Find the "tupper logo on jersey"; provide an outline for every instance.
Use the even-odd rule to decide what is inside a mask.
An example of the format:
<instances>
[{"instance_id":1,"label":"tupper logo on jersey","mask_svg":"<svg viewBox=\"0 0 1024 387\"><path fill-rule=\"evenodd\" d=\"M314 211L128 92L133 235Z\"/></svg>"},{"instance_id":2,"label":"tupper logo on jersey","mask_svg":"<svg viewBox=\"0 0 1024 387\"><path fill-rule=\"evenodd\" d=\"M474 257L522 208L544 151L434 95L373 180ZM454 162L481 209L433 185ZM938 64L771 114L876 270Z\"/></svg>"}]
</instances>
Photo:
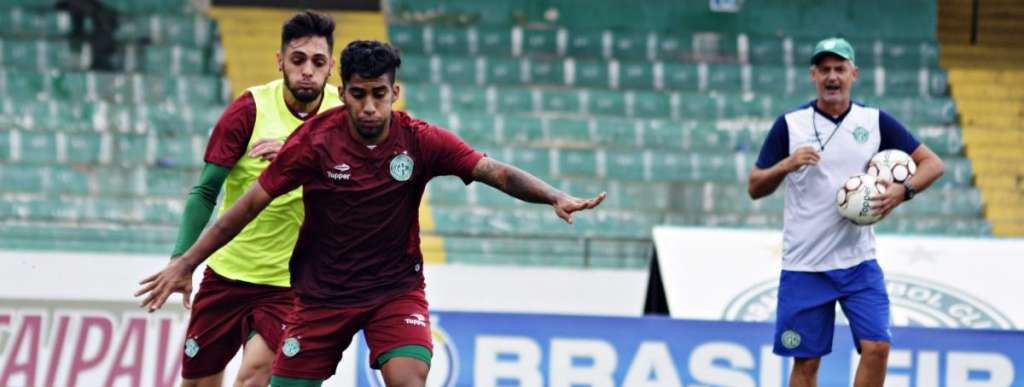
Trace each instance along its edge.
<instances>
[{"instance_id":1,"label":"tupper logo on jersey","mask_svg":"<svg viewBox=\"0 0 1024 387\"><path fill-rule=\"evenodd\" d=\"M918 278L902 275L886 275L886 286L890 299L893 324L897 326L944 328L1007 329L1015 329L1014 325L1004 314L980 299L953 287ZM745 290L738 295L727 305L722 318L731 321L774 321L775 317L778 286L778 279L763 281ZM845 318L842 313L837 313L837 320L845 322Z\"/></svg>"},{"instance_id":2,"label":"tupper logo on jersey","mask_svg":"<svg viewBox=\"0 0 1024 387\"><path fill-rule=\"evenodd\" d=\"M430 318L433 322L431 329L433 344L433 352L426 387L453 387L458 386L459 358L455 343L447 333L440 326L437 316L432 314ZM369 362L363 362L364 366L364 374L370 385L374 387L384 387L385 383L380 372L369 367Z\"/></svg>"}]
</instances>

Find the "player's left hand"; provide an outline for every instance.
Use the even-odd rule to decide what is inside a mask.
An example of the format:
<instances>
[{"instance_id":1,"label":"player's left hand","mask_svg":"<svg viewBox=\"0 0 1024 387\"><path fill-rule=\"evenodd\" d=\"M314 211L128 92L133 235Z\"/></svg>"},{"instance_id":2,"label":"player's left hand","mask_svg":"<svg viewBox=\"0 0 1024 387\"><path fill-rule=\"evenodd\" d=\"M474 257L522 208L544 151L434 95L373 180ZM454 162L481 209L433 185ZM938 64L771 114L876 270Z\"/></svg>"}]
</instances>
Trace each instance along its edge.
<instances>
[{"instance_id":1,"label":"player's left hand","mask_svg":"<svg viewBox=\"0 0 1024 387\"><path fill-rule=\"evenodd\" d=\"M267 161L271 161L275 158L277 153L284 144L279 140L271 138L262 138L253 143L253 147L249 152L249 157L258 158Z\"/></svg>"},{"instance_id":2,"label":"player's left hand","mask_svg":"<svg viewBox=\"0 0 1024 387\"><path fill-rule=\"evenodd\" d=\"M607 192L602 192L597 196L588 200L577 198L572 196L566 195L559 199L553 206L558 217L570 224L573 224L572 213L579 211L593 208L599 205L604 200L607 195Z\"/></svg>"},{"instance_id":3,"label":"player's left hand","mask_svg":"<svg viewBox=\"0 0 1024 387\"><path fill-rule=\"evenodd\" d=\"M885 216L886 216L894 209L904 201L906 188L903 184L896 183L886 180L879 180L879 183L885 187L885 193L883 194L873 196L870 200L871 202L871 208Z\"/></svg>"},{"instance_id":4,"label":"player's left hand","mask_svg":"<svg viewBox=\"0 0 1024 387\"><path fill-rule=\"evenodd\" d=\"M135 293L134 297L146 296L140 307L148 308L148 312L152 312L160 308L173 293L182 293L184 308L191 309L192 277L193 269L188 266L183 258L179 257L171 260L165 268L158 273L143 279L139 284L143 287Z\"/></svg>"}]
</instances>

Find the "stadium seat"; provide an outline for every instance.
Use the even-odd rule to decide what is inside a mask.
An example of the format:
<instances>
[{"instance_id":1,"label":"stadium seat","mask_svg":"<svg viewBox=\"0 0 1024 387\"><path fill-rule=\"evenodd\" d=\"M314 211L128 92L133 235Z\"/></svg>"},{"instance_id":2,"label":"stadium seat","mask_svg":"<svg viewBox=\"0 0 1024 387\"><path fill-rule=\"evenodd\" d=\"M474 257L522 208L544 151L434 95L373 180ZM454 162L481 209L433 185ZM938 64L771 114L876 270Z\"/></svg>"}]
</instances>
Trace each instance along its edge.
<instances>
[{"instance_id":1,"label":"stadium seat","mask_svg":"<svg viewBox=\"0 0 1024 387\"><path fill-rule=\"evenodd\" d=\"M556 150L555 154L558 158L557 167L558 165L558 176L565 177L598 177L598 163L595 151L592 149L563 149Z\"/></svg>"},{"instance_id":2,"label":"stadium seat","mask_svg":"<svg viewBox=\"0 0 1024 387\"><path fill-rule=\"evenodd\" d=\"M626 92L627 104L627 113L634 117L653 118L667 118L671 117L672 113L670 96L664 93L635 91L637 92ZM628 103L628 98L633 95L633 102L631 108Z\"/></svg>"},{"instance_id":3,"label":"stadium seat","mask_svg":"<svg viewBox=\"0 0 1024 387\"><path fill-rule=\"evenodd\" d=\"M587 94L587 99L586 112L593 115L617 117L626 117L628 112L626 102L625 94L616 91L596 90L590 90Z\"/></svg>"},{"instance_id":4,"label":"stadium seat","mask_svg":"<svg viewBox=\"0 0 1024 387\"><path fill-rule=\"evenodd\" d=\"M478 37L478 53L483 55L492 56L509 56L512 52L512 42L511 33L508 28L479 27L475 29Z\"/></svg>"},{"instance_id":5,"label":"stadium seat","mask_svg":"<svg viewBox=\"0 0 1024 387\"><path fill-rule=\"evenodd\" d=\"M611 86L609 67L607 63L596 61L577 61L573 63L574 75L574 85L581 87L604 88L610 88Z\"/></svg>"},{"instance_id":6,"label":"stadium seat","mask_svg":"<svg viewBox=\"0 0 1024 387\"><path fill-rule=\"evenodd\" d=\"M489 57L485 59L485 82L490 84L505 85L518 85L522 83L521 60L519 59L496 57Z\"/></svg>"},{"instance_id":7,"label":"stadium seat","mask_svg":"<svg viewBox=\"0 0 1024 387\"><path fill-rule=\"evenodd\" d=\"M423 28L420 26L393 24L388 27L390 43L400 49L402 53L406 55L421 54L427 53L424 46L423 35Z\"/></svg>"},{"instance_id":8,"label":"stadium seat","mask_svg":"<svg viewBox=\"0 0 1024 387\"><path fill-rule=\"evenodd\" d=\"M639 61L648 58L648 33L644 32L622 31L618 31L613 34L612 56L616 58L629 61Z\"/></svg>"},{"instance_id":9,"label":"stadium seat","mask_svg":"<svg viewBox=\"0 0 1024 387\"><path fill-rule=\"evenodd\" d=\"M546 112L579 113L581 112L580 92L570 89L543 89L541 92L541 109Z\"/></svg>"},{"instance_id":10,"label":"stadium seat","mask_svg":"<svg viewBox=\"0 0 1024 387\"><path fill-rule=\"evenodd\" d=\"M447 56L441 59L440 74L441 81L446 83L465 84L476 84L478 78L477 71L476 60L471 57L457 56Z\"/></svg>"},{"instance_id":11,"label":"stadium seat","mask_svg":"<svg viewBox=\"0 0 1024 387\"><path fill-rule=\"evenodd\" d=\"M677 91L686 91L693 92L700 90L700 80L697 66L692 64L674 63L664 63L663 68L664 86L666 90Z\"/></svg>"},{"instance_id":12,"label":"stadium seat","mask_svg":"<svg viewBox=\"0 0 1024 387\"><path fill-rule=\"evenodd\" d=\"M432 56L419 55L412 53L409 54L403 53L402 59L401 70L397 77L403 82L422 83L427 83L435 81L432 76Z\"/></svg>"},{"instance_id":13,"label":"stadium seat","mask_svg":"<svg viewBox=\"0 0 1024 387\"><path fill-rule=\"evenodd\" d=\"M574 30L569 33L567 45L567 53L569 56L583 59L593 59L610 58L611 54L610 47L606 55L604 40L606 35L604 31L588 30Z\"/></svg>"},{"instance_id":14,"label":"stadium seat","mask_svg":"<svg viewBox=\"0 0 1024 387\"><path fill-rule=\"evenodd\" d=\"M529 68L529 83L538 84L554 85L555 86L566 84L563 62L559 60L528 59L527 61Z\"/></svg>"},{"instance_id":15,"label":"stadium seat","mask_svg":"<svg viewBox=\"0 0 1024 387\"><path fill-rule=\"evenodd\" d=\"M654 68L649 62L621 62L618 66L619 71L617 76L618 82L618 86L622 88L629 89L652 90L656 88L654 72Z\"/></svg>"},{"instance_id":16,"label":"stadium seat","mask_svg":"<svg viewBox=\"0 0 1024 387\"><path fill-rule=\"evenodd\" d=\"M527 56L550 57L555 57L559 55L557 39L558 31L553 29L541 29L527 28L519 30L522 34L522 53Z\"/></svg>"},{"instance_id":17,"label":"stadium seat","mask_svg":"<svg viewBox=\"0 0 1024 387\"><path fill-rule=\"evenodd\" d=\"M67 133L64 135L65 141L65 156L68 163L77 164L95 164L109 160L109 154L105 156L100 153L103 148L101 143L105 141L110 142L109 135L84 132L85 133Z\"/></svg>"},{"instance_id":18,"label":"stadium seat","mask_svg":"<svg viewBox=\"0 0 1024 387\"><path fill-rule=\"evenodd\" d=\"M592 143L591 138L590 125L586 120L571 118L556 118L552 117L541 120L544 137L543 138L543 144L564 147L590 147Z\"/></svg>"}]
</instances>

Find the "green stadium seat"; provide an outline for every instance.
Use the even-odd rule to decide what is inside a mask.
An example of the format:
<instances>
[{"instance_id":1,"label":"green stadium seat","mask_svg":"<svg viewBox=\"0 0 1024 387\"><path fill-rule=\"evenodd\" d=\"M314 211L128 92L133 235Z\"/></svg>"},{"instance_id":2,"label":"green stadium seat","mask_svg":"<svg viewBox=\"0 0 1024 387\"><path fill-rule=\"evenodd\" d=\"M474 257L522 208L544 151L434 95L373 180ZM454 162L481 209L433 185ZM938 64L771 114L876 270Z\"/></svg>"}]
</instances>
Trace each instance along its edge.
<instances>
[{"instance_id":1,"label":"green stadium seat","mask_svg":"<svg viewBox=\"0 0 1024 387\"><path fill-rule=\"evenodd\" d=\"M928 68L938 68L937 44L932 42L885 40L882 45L882 53L881 64L888 69L915 69L923 67Z\"/></svg>"},{"instance_id":2,"label":"green stadium seat","mask_svg":"<svg viewBox=\"0 0 1024 387\"><path fill-rule=\"evenodd\" d=\"M476 200L474 204L481 206L490 208L511 207L521 207L525 203L516 199L495 188L485 184L475 184L468 187L463 187L464 190L467 189L473 190Z\"/></svg>"},{"instance_id":3,"label":"green stadium seat","mask_svg":"<svg viewBox=\"0 0 1024 387\"><path fill-rule=\"evenodd\" d=\"M571 89L545 89L541 91L541 97L542 103L541 107L544 112L552 112L577 113L581 111L579 91Z\"/></svg>"},{"instance_id":4,"label":"green stadium seat","mask_svg":"<svg viewBox=\"0 0 1024 387\"><path fill-rule=\"evenodd\" d=\"M609 88L611 85L610 80L609 67L606 62L590 61L577 61L574 65L574 84L580 87Z\"/></svg>"},{"instance_id":5,"label":"green stadium seat","mask_svg":"<svg viewBox=\"0 0 1024 387\"><path fill-rule=\"evenodd\" d=\"M671 117L671 105L670 96L664 93L652 92L645 92L637 91L632 93L634 97L634 101L632 109L632 116L636 117L655 118L667 118Z\"/></svg>"},{"instance_id":6,"label":"green stadium seat","mask_svg":"<svg viewBox=\"0 0 1024 387\"><path fill-rule=\"evenodd\" d=\"M86 164L95 164L100 162L102 158L101 151L102 147L101 143L104 138L98 133L67 133L64 135L65 139L66 158L69 163Z\"/></svg>"},{"instance_id":7,"label":"green stadium seat","mask_svg":"<svg viewBox=\"0 0 1024 387\"><path fill-rule=\"evenodd\" d=\"M453 85L451 95L451 107L453 111L472 111L483 112L487 111L487 103L486 90L481 88L463 85Z\"/></svg>"},{"instance_id":8,"label":"green stadium seat","mask_svg":"<svg viewBox=\"0 0 1024 387\"><path fill-rule=\"evenodd\" d=\"M502 113L509 113L530 112L534 111L533 94L530 89L522 88L498 88L496 93L497 105L500 109Z\"/></svg>"},{"instance_id":9,"label":"green stadium seat","mask_svg":"<svg viewBox=\"0 0 1024 387\"><path fill-rule=\"evenodd\" d=\"M441 81L446 83L467 84L476 84L478 78L477 73L476 60L471 57L449 56L441 57L440 76Z\"/></svg>"},{"instance_id":10,"label":"green stadium seat","mask_svg":"<svg viewBox=\"0 0 1024 387\"><path fill-rule=\"evenodd\" d=\"M471 204L468 200L468 190L466 185L458 177L450 176L443 176L435 178L428 183L429 200L432 205L458 205Z\"/></svg>"},{"instance_id":11,"label":"green stadium seat","mask_svg":"<svg viewBox=\"0 0 1024 387\"><path fill-rule=\"evenodd\" d=\"M17 164L10 164L4 163L0 165L0 191L7 192L20 192L29 193L42 192L44 185L44 179L42 170L37 166L32 166Z\"/></svg>"},{"instance_id":12,"label":"green stadium seat","mask_svg":"<svg viewBox=\"0 0 1024 387\"><path fill-rule=\"evenodd\" d=\"M57 148L56 137L53 133L47 132L20 131L21 140L20 145L20 162L26 163L45 164L57 163Z\"/></svg>"},{"instance_id":13,"label":"green stadium seat","mask_svg":"<svg viewBox=\"0 0 1024 387\"><path fill-rule=\"evenodd\" d=\"M632 89L650 90L655 88L654 66L647 62L623 62L619 64L619 72L618 77L620 88Z\"/></svg>"},{"instance_id":14,"label":"green stadium seat","mask_svg":"<svg viewBox=\"0 0 1024 387\"><path fill-rule=\"evenodd\" d=\"M32 71L22 71L18 70L10 71L6 71L0 70L0 77L2 77L3 90L0 90L0 96L12 99L22 100L23 99L35 99L44 94L51 82L51 78L43 73Z\"/></svg>"},{"instance_id":15,"label":"green stadium seat","mask_svg":"<svg viewBox=\"0 0 1024 387\"><path fill-rule=\"evenodd\" d=\"M497 142L496 133L496 120L494 115L483 113L467 113L458 114L459 124L458 135L470 145L489 144L493 144Z\"/></svg>"},{"instance_id":16,"label":"green stadium seat","mask_svg":"<svg viewBox=\"0 0 1024 387\"><path fill-rule=\"evenodd\" d=\"M586 120L580 119L556 118L546 119L546 135L544 139L548 145L569 146L574 146L585 147L591 145L590 125Z\"/></svg>"},{"instance_id":17,"label":"green stadium seat","mask_svg":"<svg viewBox=\"0 0 1024 387\"><path fill-rule=\"evenodd\" d=\"M527 28L521 30L522 36L522 52L524 55L531 56L554 57L559 55L557 41L558 31L553 29L537 29Z\"/></svg>"},{"instance_id":18,"label":"green stadium seat","mask_svg":"<svg viewBox=\"0 0 1024 387\"><path fill-rule=\"evenodd\" d=\"M182 203L177 201L161 201L157 202L152 202L144 203L141 208L143 221L150 224L154 224L175 225L181 221L183 209Z\"/></svg>"},{"instance_id":19,"label":"green stadium seat","mask_svg":"<svg viewBox=\"0 0 1024 387\"><path fill-rule=\"evenodd\" d=\"M806 77L806 73L798 74L793 70L795 76L791 80L787 74L787 68L776 66L753 66L751 72L751 80L750 89L755 92L769 94L792 94L794 90L794 83L796 77L800 75Z\"/></svg>"},{"instance_id":20,"label":"green stadium seat","mask_svg":"<svg viewBox=\"0 0 1024 387\"><path fill-rule=\"evenodd\" d=\"M688 34L666 33L656 35L656 53L657 59L668 63L677 62L692 61L692 49L693 45L692 36Z\"/></svg>"},{"instance_id":21,"label":"green stadium seat","mask_svg":"<svg viewBox=\"0 0 1024 387\"><path fill-rule=\"evenodd\" d=\"M680 98L679 109L680 118L685 119L703 119L718 117L718 102L711 96L695 94L685 94Z\"/></svg>"},{"instance_id":22,"label":"green stadium seat","mask_svg":"<svg viewBox=\"0 0 1024 387\"><path fill-rule=\"evenodd\" d=\"M522 116L505 120L504 134L501 140L503 142L523 144L540 142L544 140L544 120L538 117Z\"/></svg>"},{"instance_id":23,"label":"green stadium seat","mask_svg":"<svg viewBox=\"0 0 1024 387\"><path fill-rule=\"evenodd\" d=\"M202 165L202 151L196 149L196 143L192 136L170 137L161 136L157 138L156 147L156 163L160 165L164 165L172 167L197 167Z\"/></svg>"},{"instance_id":24,"label":"green stadium seat","mask_svg":"<svg viewBox=\"0 0 1024 387\"><path fill-rule=\"evenodd\" d=\"M618 118L601 117L595 119L595 131L592 135L591 142L597 146L608 146L637 145L635 121Z\"/></svg>"},{"instance_id":25,"label":"green stadium seat","mask_svg":"<svg viewBox=\"0 0 1024 387\"><path fill-rule=\"evenodd\" d=\"M113 141L113 159L116 163L127 166L136 165L143 165L148 163L147 157L148 139L147 135L129 134L120 134L115 137Z\"/></svg>"},{"instance_id":26,"label":"green stadium seat","mask_svg":"<svg viewBox=\"0 0 1024 387\"><path fill-rule=\"evenodd\" d=\"M462 55L470 53L470 47L468 34L468 30L458 27L446 27L439 26L433 27L433 50L431 53Z\"/></svg>"},{"instance_id":27,"label":"green stadium seat","mask_svg":"<svg viewBox=\"0 0 1024 387\"><path fill-rule=\"evenodd\" d=\"M62 37L68 34L71 28L71 22L69 13L52 10L41 11L25 7L15 7L6 9L0 13L0 35L13 36L51 37Z\"/></svg>"},{"instance_id":28,"label":"green stadium seat","mask_svg":"<svg viewBox=\"0 0 1024 387\"><path fill-rule=\"evenodd\" d=\"M146 47L144 55L144 67L148 72L173 75L190 74L198 74L206 72L208 69L206 61L206 56L202 50L178 45L170 45L166 46L156 45L151 45Z\"/></svg>"},{"instance_id":29,"label":"green stadium seat","mask_svg":"<svg viewBox=\"0 0 1024 387\"><path fill-rule=\"evenodd\" d=\"M622 92L599 90L589 90L588 95L587 113L595 115L618 117L625 117L627 112L625 96Z\"/></svg>"},{"instance_id":30,"label":"green stadium seat","mask_svg":"<svg viewBox=\"0 0 1024 387\"><path fill-rule=\"evenodd\" d=\"M721 92L736 92L742 89L740 69L739 65L727 64L708 64L707 86L707 90Z\"/></svg>"},{"instance_id":31,"label":"green stadium seat","mask_svg":"<svg viewBox=\"0 0 1024 387\"><path fill-rule=\"evenodd\" d=\"M426 53L423 43L423 27L417 26L391 24L388 27L388 35L391 44L399 48L403 54L422 54ZM404 71L404 56L403 58L403 73Z\"/></svg>"},{"instance_id":32,"label":"green stadium seat","mask_svg":"<svg viewBox=\"0 0 1024 387\"><path fill-rule=\"evenodd\" d=\"M947 185L960 186L969 186L973 184L973 172L970 160L966 158L943 158L945 168L944 173L934 184L941 186Z\"/></svg>"},{"instance_id":33,"label":"green stadium seat","mask_svg":"<svg viewBox=\"0 0 1024 387\"><path fill-rule=\"evenodd\" d=\"M551 176L551 154L547 148L516 148L510 152L506 152L508 158L507 162L535 175L543 177Z\"/></svg>"},{"instance_id":34,"label":"green stadium seat","mask_svg":"<svg viewBox=\"0 0 1024 387\"><path fill-rule=\"evenodd\" d=\"M478 38L478 53L487 56L507 56L511 55L512 49L512 41L510 29L500 27L496 28L492 27L481 27L476 29Z\"/></svg>"},{"instance_id":35,"label":"green stadium seat","mask_svg":"<svg viewBox=\"0 0 1024 387\"><path fill-rule=\"evenodd\" d=\"M187 193L193 188L198 181L198 174L194 172L190 172L179 169L163 168L148 168L145 172L145 187L143 187L147 195L168 197L175 198L184 198Z\"/></svg>"},{"instance_id":36,"label":"green stadium seat","mask_svg":"<svg viewBox=\"0 0 1024 387\"><path fill-rule=\"evenodd\" d=\"M84 173L75 169L62 166L52 166L50 167L41 169L40 172L44 174L44 184L43 191L49 193L85 194L89 192L89 177ZM106 184L107 182L103 180L97 180Z\"/></svg>"},{"instance_id":37,"label":"green stadium seat","mask_svg":"<svg viewBox=\"0 0 1024 387\"><path fill-rule=\"evenodd\" d=\"M643 152L639 151L606 151L605 156L606 174L608 178L613 179L631 181L643 181L645 178L645 169Z\"/></svg>"},{"instance_id":38,"label":"green stadium seat","mask_svg":"<svg viewBox=\"0 0 1024 387\"><path fill-rule=\"evenodd\" d=\"M664 148L681 149L687 138L688 130L684 128L683 124L678 122L659 120L650 120L642 122L642 146L645 148Z\"/></svg>"},{"instance_id":39,"label":"green stadium seat","mask_svg":"<svg viewBox=\"0 0 1024 387\"><path fill-rule=\"evenodd\" d=\"M748 38L748 57L749 63L757 65L781 65L785 64L785 52L782 40L777 37L771 36L764 36L750 35Z\"/></svg>"},{"instance_id":40,"label":"green stadium seat","mask_svg":"<svg viewBox=\"0 0 1024 387\"><path fill-rule=\"evenodd\" d=\"M671 91L699 91L699 78L697 66L692 64L672 63L663 63L663 81L665 89Z\"/></svg>"},{"instance_id":41,"label":"green stadium seat","mask_svg":"<svg viewBox=\"0 0 1024 387\"><path fill-rule=\"evenodd\" d=\"M579 149L563 148L558 150L558 176L588 177L597 177L597 157L593 149Z\"/></svg>"},{"instance_id":42,"label":"green stadium seat","mask_svg":"<svg viewBox=\"0 0 1024 387\"><path fill-rule=\"evenodd\" d=\"M402 82L424 83L433 82L431 61L431 57L422 55L410 54L403 53L402 57L401 70L398 75Z\"/></svg>"},{"instance_id":43,"label":"green stadium seat","mask_svg":"<svg viewBox=\"0 0 1024 387\"><path fill-rule=\"evenodd\" d=\"M566 83L563 62L559 60L528 59L529 67L530 83L534 84L559 85L563 85Z\"/></svg>"},{"instance_id":44,"label":"green stadium seat","mask_svg":"<svg viewBox=\"0 0 1024 387\"><path fill-rule=\"evenodd\" d=\"M490 84L511 85L517 85L522 84L521 71L521 60L511 58L489 57L484 58L486 62L485 69L485 81Z\"/></svg>"},{"instance_id":45,"label":"green stadium seat","mask_svg":"<svg viewBox=\"0 0 1024 387\"><path fill-rule=\"evenodd\" d=\"M693 180L692 173L692 167L693 161L691 156L696 154L686 154L675 151L652 151L651 164L651 173L650 177L652 181L660 182L681 181Z\"/></svg>"},{"instance_id":46,"label":"green stadium seat","mask_svg":"<svg viewBox=\"0 0 1024 387\"><path fill-rule=\"evenodd\" d=\"M955 156L961 155L964 149L964 142L961 130L957 127L940 127L910 128L915 137L938 154L942 155Z\"/></svg>"},{"instance_id":47,"label":"green stadium seat","mask_svg":"<svg viewBox=\"0 0 1024 387\"><path fill-rule=\"evenodd\" d=\"M416 111L441 111L442 103L440 88L438 85L423 83L407 83L402 90L404 92L407 106Z\"/></svg>"},{"instance_id":48,"label":"green stadium seat","mask_svg":"<svg viewBox=\"0 0 1024 387\"><path fill-rule=\"evenodd\" d=\"M573 30L569 32L567 52L568 56L587 59L610 58L612 52L605 53L603 40L605 35L603 31Z\"/></svg>"},{"instance_id":49,"label":"green stadium seat","mask_svg":"<svg viewBox=\"0 0 1024 387\"><path fill-rule=\"evenodd\" d=\"M612 56L621 60L639 61L648 58L648 50L647 46L648 38L648 33L644 32L618 31L613 34Z\"/></svg>"}]
</instances>

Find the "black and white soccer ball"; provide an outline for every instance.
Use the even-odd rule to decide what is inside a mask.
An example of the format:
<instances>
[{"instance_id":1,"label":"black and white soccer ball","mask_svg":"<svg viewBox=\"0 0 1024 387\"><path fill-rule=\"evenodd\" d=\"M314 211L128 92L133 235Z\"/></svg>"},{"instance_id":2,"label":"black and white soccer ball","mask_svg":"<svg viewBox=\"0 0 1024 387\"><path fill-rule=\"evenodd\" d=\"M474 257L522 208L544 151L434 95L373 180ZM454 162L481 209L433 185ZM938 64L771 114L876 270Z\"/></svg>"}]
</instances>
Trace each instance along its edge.
<instances>
[{"instance_id":1,"label":"black and white soccer ball","mask_svg":"<svg viewBox=\"0 0 1024 387\"><path fill-rule=\"evenodd\" d=\"M882 151L873 156L868 164L867 173L881 179L901 184L912 177L916 172L917 167L911 156L901 150L891 149Z\"/></svg>"},{"instance_id":2,"label":"black and white soccer ball","mask_svg":"<svg viewBox=\"0 0 1024 387\"><path fill-rule=\"evenodd\" d=\"M871 208L871 204L870 199L876 195L884 194L885 190L885 186L874 176L869 174L861 174L849 178L838 191L837 196L837 204L840 214L845 218L858 225L871 225L881 220L884 216Z\"/></svg>"}]
</instances>

